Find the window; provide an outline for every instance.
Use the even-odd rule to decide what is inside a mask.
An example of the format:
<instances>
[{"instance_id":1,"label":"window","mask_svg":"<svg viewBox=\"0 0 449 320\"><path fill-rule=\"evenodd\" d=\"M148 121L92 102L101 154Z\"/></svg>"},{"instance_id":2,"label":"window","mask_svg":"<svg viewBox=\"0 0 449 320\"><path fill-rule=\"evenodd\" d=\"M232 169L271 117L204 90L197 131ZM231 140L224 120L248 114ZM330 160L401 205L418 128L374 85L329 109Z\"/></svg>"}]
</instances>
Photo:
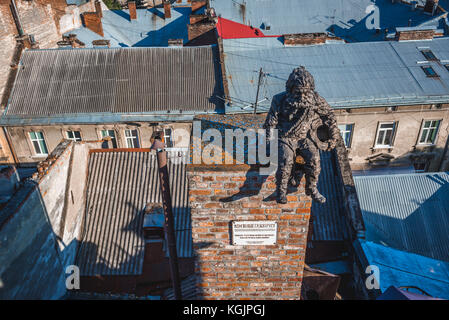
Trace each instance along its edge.
<instances>
[{"instance_id":1,"label":"window","mask_svg":"<svg viewBox=\"0 0 449 320\"><path fill-rule=\"evenodd\" d=\"M165 129L164 130L164 141L167 148L172 148L173 146L172 134L172 130L171 128L167 128Z\"/></svg>"},{"instance_id":2,"label":"window","mask_svg":"<svg viewBox=\"0 0 449 320\"><path fill-rule=\"evenodd\" d=\"M140 148L138 136L138 131L136 130L125 130L125 132L126 144L128 148Z\"/></svg>"},{"instance_id":3,"label":"window","mask_svg":"<svg viewBox=\"0 0 449 320\"><path fill-rule=\"evenodd\" d=\"M426 50L421 50L421 52L428 61L437 61L438 59L430 49L424 49Z\"/></svg>"},{"instance_id":4,"label":"window","mask_svg":"<svg viewBox=\"0 0 449 320\"><path fill-rule=\"evenodd\" d=\"M76 142L78 141L82 141L80 131L67 131L67 139L72 140Z\"/></svg>"},{"instance_id":5,"label":"window","mask_svg":"<svg viewBox=\"0 0 449 320\"><path fill-rule=\"evenodd\" d=\"M436 138L438 131L440 120L427 120L423 122L420 135L419 144L435 144Z\"/></svg>"},{"instance_id":6,"label":"window","mask_svg":"<svg viewBox=\"0 0 449 320\"><path fill-rule=\"evenodd\" d=\"M388 122L390 123L379 123L379 125L376 140L376 147L391 147L393 143L394 134L396 125L396 123L392 122Z\"/></svg>"},{"instance_id":7,"label":"window","mask_svg":"<svg viewBox=\"0 0 449 320\"><path fill-rule=\"evenodd\" d=\"M35 154L38 155L47 155L48 153L48 151L43 134L42 132L30 132L29 135L30 135L30 139L32 143L35 150Z\"/></svg>"},{"instance_id":8,"label":"window","mask_svg":"<svg viewBox=\"0 0 449 320\"><path fill-rule=\"evenodd\" d=\"M353 128L353 124L341 124L343 125L338 125L339 128L345 145L348 149L351 145L352 136Z\"/></svg>"},{"instance_id":9,"label":"window","mask_svg":"<svg viewBox=\"0 0 449 320\"><path fill-rule=\"evenodd\" d=\"M427 76L428 77L439 77L439 76L434 70L431 66L423 66L421 67Z\"/></svg>"},{"instance_id":10,"label":"window","mask_svg":"<svg viewBox=\"0 0 449 320\"><path fill-rule=\"evenodd\" d=\"M427 171L428 167L428 163L426 162L415 162L413 165L416 173L422 173Z\"/></svg>"},{"instance_id":11,"label":"window","mask_svg":"<svg viewBox=\"0 0 449 320\"><path fill-rule=\"evenodd\" d=\"M104 138L108 136L111 137L111 141L113 146L113 148L117 148L117 143L114 130L101 130L102 138Z\"/></svg>"}]
</instances>

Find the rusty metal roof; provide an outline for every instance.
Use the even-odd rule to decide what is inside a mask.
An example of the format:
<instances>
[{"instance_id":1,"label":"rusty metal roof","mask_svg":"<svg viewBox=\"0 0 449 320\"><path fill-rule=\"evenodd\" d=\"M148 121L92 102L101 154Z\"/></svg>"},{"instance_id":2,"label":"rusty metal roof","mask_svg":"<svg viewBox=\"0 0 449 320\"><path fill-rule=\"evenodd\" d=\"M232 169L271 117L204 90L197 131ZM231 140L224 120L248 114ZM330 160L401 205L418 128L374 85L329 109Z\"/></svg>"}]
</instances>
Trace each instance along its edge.
<instances>
[{"instance_id":1,"label":"rusty metal roof","mask_svg":"<svg viewBox=\"0 0 449 320\"><path fill-rule=\"evenodd\" d=\"M216 45L203 47L175 48L115 48L28 50L24 52L8 106L4 118L35 119L59 116L70 117L74 115L94 116L95 123L116 114L166 114L206 112L215 111L222 105L218 96L222 96L221 76L218 61L218 53Z\"/></svg>"},{"instance_id":2,"label":"rusty metal roof","mask_svg":"<svg viewBox=\"0 0 449 320\"><path fill-rule=\"evenodd\" d=\"M150 203L158 203L162 202L160 190L156 154L144 150L128 152L124 151L93 152L90 156L86 204L85 227L76 262L83 276L106 275L137 275L142 273L144 254L143 221L145 204ZM186 166L181 160L185 153L169 152L168 157L170 184L175 222L178 257L193 257L192 247L191 220L188 205Z\"/></svg>"}]
</instances>

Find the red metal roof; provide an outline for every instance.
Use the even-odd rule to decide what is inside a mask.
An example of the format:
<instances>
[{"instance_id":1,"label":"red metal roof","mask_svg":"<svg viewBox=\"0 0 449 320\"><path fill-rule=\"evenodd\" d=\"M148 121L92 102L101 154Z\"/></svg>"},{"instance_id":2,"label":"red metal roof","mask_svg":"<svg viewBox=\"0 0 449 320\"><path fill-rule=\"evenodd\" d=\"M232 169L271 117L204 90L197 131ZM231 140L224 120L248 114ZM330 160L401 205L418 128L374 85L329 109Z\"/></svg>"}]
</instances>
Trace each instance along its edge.
<instances>
[{"instance_id":1,"label":"red metal roof","mask_svg":"<svg viewBox=\"0 0 449 320\"><path fill-rule=\"evenodd\" d=\"M217 28L219 36L224 39L252 38L263 37L279 37L276 35L269 35L271 36L264 35L260 29L249 26L226 19L218 17Z\"/></svg>"}]
</instances>

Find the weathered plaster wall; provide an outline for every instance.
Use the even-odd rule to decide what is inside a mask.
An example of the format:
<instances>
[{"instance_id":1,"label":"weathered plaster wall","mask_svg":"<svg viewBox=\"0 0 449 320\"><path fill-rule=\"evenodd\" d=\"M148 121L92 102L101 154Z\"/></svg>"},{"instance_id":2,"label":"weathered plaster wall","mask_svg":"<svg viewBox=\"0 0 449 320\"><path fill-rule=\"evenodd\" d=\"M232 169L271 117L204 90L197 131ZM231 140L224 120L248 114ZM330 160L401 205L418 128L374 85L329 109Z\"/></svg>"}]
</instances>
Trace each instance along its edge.
<instances>
[{"instance_id":1,"label":"weathered plaster wall","mask_svg":"<svg viewBox=\"0 0 449 320\"><path fill-rule=\"evenodd\" d=\"M416 152L425 151L422 147L417 145L423 120L442 120L435 145L429 151L435 154L428 171L438 171L438 169L446 142L448 138L449 128L449 105L443 105L442 109L433 109L428 105L420 106L398 107L397 111L385 112L386 108L376 108L354 109L349 113L338 112L336 115L338 124L354 124L352 143L349 149L349 157L352 168L358 170L367 168L368 163L367 158L380 153L388 153L396 158L390 164L397 165L411 165L408 156L413 153L416 145ZM397 121L398 125L395 135L393 148L389 149L374 149L377 130L379 122L388 122L390 121ZM447 166L448 160L446 159L443 169Z\"/></svg>"},{"instance_id":2,"label":"weathered plaster wall","mask_svg":"<svg viewBox=\"0 0 449 320\"><path fill-rule=\"evenodd\" d=\"M85 190L88 153L90 148L98 148L101 143L70 143L66 141L58 146L45 162L40 165L39 172L19 190L0 213L0 299L55 299L63 297L66 293L65 284L66 279L65 268L74 262L79 237L83 219Z\"/></svg>"}]
</instances>

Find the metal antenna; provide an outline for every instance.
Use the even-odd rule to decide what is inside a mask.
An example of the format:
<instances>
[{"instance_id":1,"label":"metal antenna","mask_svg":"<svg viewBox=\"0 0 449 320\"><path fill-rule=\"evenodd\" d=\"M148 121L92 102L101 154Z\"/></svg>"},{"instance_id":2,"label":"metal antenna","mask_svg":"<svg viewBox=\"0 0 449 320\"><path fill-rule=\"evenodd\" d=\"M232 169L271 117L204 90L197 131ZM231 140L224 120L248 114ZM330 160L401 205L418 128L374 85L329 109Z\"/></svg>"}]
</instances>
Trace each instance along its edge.
<instances>
[{"instance_id":1,"label":"metal antenna","mask_svg":"<svg viewBox=\"0 0 449 320\"><path fill-rule=\"evenodd\" d=\"M260 88L262 80L264 75L262 67L261 66L259 73L258 86L257 88L256 99L254 107L254 114L256 114L257 110L258 101Z\"/></svg>"}]
</instances>

